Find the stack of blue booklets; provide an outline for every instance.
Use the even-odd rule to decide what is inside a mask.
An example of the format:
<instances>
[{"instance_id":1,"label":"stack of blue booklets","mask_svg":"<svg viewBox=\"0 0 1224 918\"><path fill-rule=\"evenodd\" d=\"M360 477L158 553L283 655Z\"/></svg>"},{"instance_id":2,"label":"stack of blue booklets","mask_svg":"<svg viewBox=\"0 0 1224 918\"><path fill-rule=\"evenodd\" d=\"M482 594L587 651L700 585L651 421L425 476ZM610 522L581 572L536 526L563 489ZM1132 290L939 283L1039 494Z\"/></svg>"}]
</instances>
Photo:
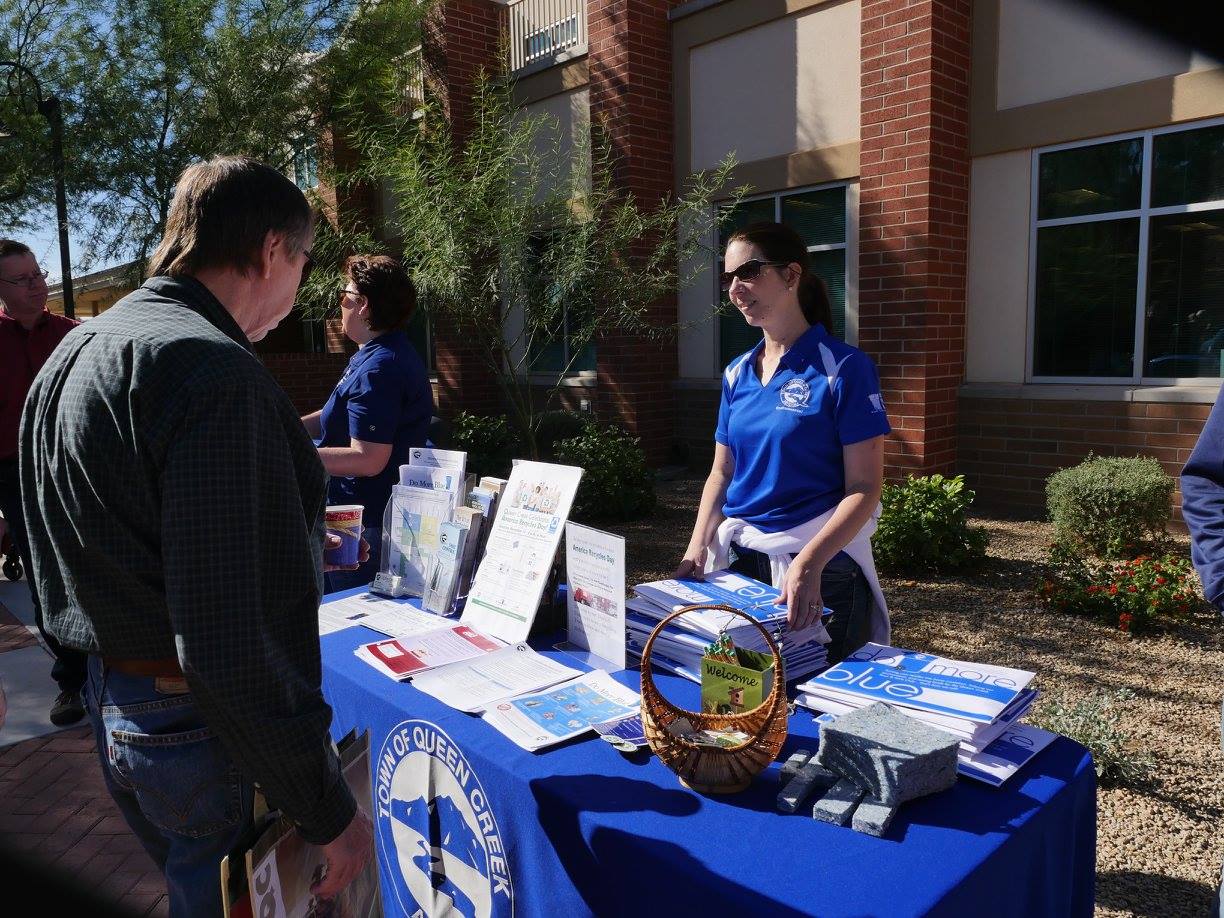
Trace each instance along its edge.
<instances>
[{"instance_id":1,"label":"stack of blue booklets","mask_svg":"<svg viewBox=\"0 0 1224 918\"><path fill-rule=\"evenodd\" d=\"M779 645L787 681L807 677L826 666L829 636L822 623L796 633L787 630L787 606L774 604L780 592L769 585L729 571L719 571L706 575L703 580L688 578L665 580L640 584L635 587L636 596L628 600L626 608L627 645L630 652L640 657L651 632L672 611L689 605L718 604L741 610L760 623ZM769 653L768 644L758 629L738 616L718 610L700 610L676 618L658 635L650 659L657 668L700 682L701 658L708 646L721 634L726 633L737 647Z\"/></svg>"},{"instance_id":2,"label":"stack of blue booklets","mask_svg":"<svg viewBox=\"0 0 1224 918\"><path fill-rule=\"evenodd\" d=\"M797 703L814 710L839 715L876 702L886 702L907 714L958 737L963 753L980 753L1029 710L1038 693L1028 687L1035 673L1006 667L961 661L869 642L842 662L798 686Z\"/></svg>"}]
</instances>

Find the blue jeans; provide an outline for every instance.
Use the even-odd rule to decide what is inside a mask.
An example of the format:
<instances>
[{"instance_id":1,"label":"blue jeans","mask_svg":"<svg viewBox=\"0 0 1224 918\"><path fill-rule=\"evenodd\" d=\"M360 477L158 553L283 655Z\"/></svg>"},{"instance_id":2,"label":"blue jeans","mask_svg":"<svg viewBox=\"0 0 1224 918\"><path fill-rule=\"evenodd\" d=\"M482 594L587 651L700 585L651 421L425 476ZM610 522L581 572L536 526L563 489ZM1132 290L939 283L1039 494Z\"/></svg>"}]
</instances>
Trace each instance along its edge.
<instances>
[{"instance_id":1,"label":"blue jeans","mask_svg":"<svg viewBox=\"0 0 1224 918\"><path fill-rule=\"evenodd\" d=\"M183 681L127 675L105 667L99 656L89 656L85 701L94 730L106 786L128 825L166 877L171 918L214 918L222 913L219 865L252 821L254 786L242 776L220 741L204 723Z\"/></svg>"},{"instance_id":2,"label":"blue jeans","mask_svg":"<svg viewBox=\"0 0 1224 918\"><path fill-rule=\"evenodd\" d=\"M369 559L354 571L331 571L324 574L325 592L329 594L357 587L363 587L372 582L380 569L380 558L382 538L382 528L364 528L362 536L369 543Z\"/></svg>"},{"instance_id":3,"label":"blue jeans","mask_svg":"<svg viewBox=\"0 0 1224 918\"><path fill-rule=\"evenodd\" d=\"M827 651L830 665L838 663L869 640L871 591L860 566L844 552L839 552L825 565L821 580L821 594L824 605L833 611L824 621L831 638ZM766 583L772 582L769 556L733 543L732 549L737 557L730 566L731 570Z\"/></svg>"}]
</instances>

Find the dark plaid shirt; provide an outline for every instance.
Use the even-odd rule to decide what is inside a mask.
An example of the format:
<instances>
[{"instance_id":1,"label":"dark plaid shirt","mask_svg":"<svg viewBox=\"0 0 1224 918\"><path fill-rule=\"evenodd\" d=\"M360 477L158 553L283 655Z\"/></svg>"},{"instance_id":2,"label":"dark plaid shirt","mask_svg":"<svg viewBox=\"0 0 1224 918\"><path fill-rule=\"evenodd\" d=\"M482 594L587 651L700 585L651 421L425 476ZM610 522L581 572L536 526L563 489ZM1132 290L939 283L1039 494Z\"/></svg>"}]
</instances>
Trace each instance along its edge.
<instances>
[{"instance_id":1,"label":"dark plaid shirt","mask_svg":"<svg viewBox=\"0 0 1224 918\"><path fill-rule=\"evenodd\" d=\"M321 547L327 475L291 403L253 353L235 320L206 288L193 278L157 277L67 336L34 380L20 430L20 467L36 582L49 632L67 646L120 658L178 658L200 712L248 777L260 784L270 802L296 821L307 841L328 842L346 826L356 807L327 740L331 711L322 698L317 613L321 592Z\"/></svg>"}]
</instances>

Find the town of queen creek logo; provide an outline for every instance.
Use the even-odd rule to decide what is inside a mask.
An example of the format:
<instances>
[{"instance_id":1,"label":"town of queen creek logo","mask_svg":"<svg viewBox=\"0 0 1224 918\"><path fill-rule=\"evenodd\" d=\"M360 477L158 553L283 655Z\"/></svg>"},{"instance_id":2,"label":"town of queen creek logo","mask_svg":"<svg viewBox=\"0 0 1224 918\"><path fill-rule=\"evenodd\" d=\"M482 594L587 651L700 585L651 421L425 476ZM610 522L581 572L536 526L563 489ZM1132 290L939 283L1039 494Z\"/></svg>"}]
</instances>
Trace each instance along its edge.
<instances>
[{"instance_id":1,"label":"town of queen creek logo","mask_svg":"<svg viewBox=\"0 0 1224 918\"><path fill-rule=\"evenodd\" d=\"M807 407L811 396L810 388L807 382L799 378L795 378L786 383L781 389L779 397L783 407L795 410Z\"/></svg>"},{"instance_id":2,"label":"town of queen creek logo","mask_svg":"<svg viewBox=\"0 0 1224 918\"><path fill-rule=\"evenodd\" d=\"M377 837L400 913L415 918L456 915L466 918L499 918L513 915L513 891L506 854L487 795L464 755L447 734L428 721L406 719L389 732L379 752L376 768Z\"/></svg>"}]
</instances>

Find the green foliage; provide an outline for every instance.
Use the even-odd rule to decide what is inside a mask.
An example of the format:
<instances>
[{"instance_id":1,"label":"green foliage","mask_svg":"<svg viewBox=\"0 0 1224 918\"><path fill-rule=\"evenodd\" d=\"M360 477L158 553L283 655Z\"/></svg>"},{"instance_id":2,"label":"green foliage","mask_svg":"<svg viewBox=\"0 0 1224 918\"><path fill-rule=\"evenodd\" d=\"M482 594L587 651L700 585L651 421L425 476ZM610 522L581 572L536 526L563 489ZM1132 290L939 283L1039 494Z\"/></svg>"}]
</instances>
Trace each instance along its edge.
<instances>
[{"instance_id":1,"label":"green foliage","mask_svg":"<svg viewBox=\"0 0 1224 918\"><path fill-rule=\"evenodd\" d=\"M1099 782L1103 786L1140 783L1150 776L1154 767L1150 757L1129 751L1130 738L1121 725L1124 705L1136 696L1128 688L1114 691L1097 691L1080 700L1070 701L1057 697L1045 701L1029 717L1030 721L1041 728L1064 735L1089 749L1093 757Z\"/></svg>"},{"instance_id":2,"label":"green foliage","mask_svg":"<svg viewBox=\"0 0 1224 918\"><path fill-rule=\"evenodd\" d=\"M645 454L637 440L615 425L602 425L591 420L577 436L557 442L555 449L557 463L582 467L584 472L571 516L575 521L625 521L641 518L653 510L656 503L653 475L647 467Z\"/></svg>"},{"instance_id":3,"label":"green foliage","mask_svg":"<svg viewBox=\"0 0 1224 918\"><path fill-rule=\"evenodd\" d=\"M1048 509L1056 540L1079 552L1112 559L1132 557L1163 537L1175 482L1153 457L1089 457L1076 466L1056 472L1047 480L1046 488Z\"/></svg>"},{"instance_id":4,"label":"green foliage","mask_svg":"<svg viewBox=\"0 0 1224 918\"><path fill-rule=\"evenodd\" d=\"M467 452L467 471L478 476L508 477L513 459L518 457L520 443L516 434L503 415L480 416L460 411L452 420L452 448Z\"/></svg>"},{"instance_id":5,"label":"green foliage","mask_svg":"<svg viewBox=\"0 0 1224 918\"><path fill-rule=\"evenodd\" d=\"M899 485L885 483L882 495L883 512L872 542L875 559L882 569L897 573L948 572L972 567L983 560L988 539L986 531L968 526L965 515L975 496L973 491L965 487L963 474L950 478L937 474L923 477L908 476L906 482Z\"/></svg>"},{"instance_id":6,"label":"green foliage","mask_svg":"<svg viewBox=\"0 0 1224 918\"><path fill-rule=\"evenodd\" d=\"M1189 558L1173 553L1155 557L1142 556L1126 561L1087 559L1065 545L1056 542L1051 548L1046 575L1038 590L1042 602L1049 608L1095 618L1124 632L1146 632L1181 618L1203 603L1197 577Z\"/></svg>"},{"instance_id":7,"label":"green foliage","mask_svg":"<svg viewBox=\"0 0 1224 918\"><path fill-rule=\"evenodd\" d=\"M85 245L74 253L84 265L99 259L144 258L160 238L177 177L189 163L223 154L248 154L282 170L290 164L295 144L319 140L326 125L342 127L352 97L373 98L394 60L413 44L426 0L149 0L0 0L0 59L19 60L35 70L45 92L62 100L70 220L76 231L89 230ZM0 145L0 225L24 230L37 222L50 195L47 123L35 114L28 92L24 104L13 97L0 98L0 117L15 137Z\"/></svg>"},{"instance_id":8,"label":"green foliage","mask_svg":"<svg viewBox=\"0 0 1224 918\"><path fill-rule=\"evenodd\" d=\"M651 306L691 282L708 259L715 212L710 201L730 176L731 159L712 173L696 176L684 196L639 202L619 188L614 177L616 161L611 145L602 140L599 125L578 121L572 141L553 118L529 115L515 104L504 60L497 75L483 74L473 85L470 111L462 125L452 124L447 110L427 99L418 118L362 117L351 137L362 163L343 182L382 184L396 199L390 230L403 242L419 293L435 319L460 333L498 381L512 421L530 457L541 455L536 439L538 406L550 403L585 347L601 334L626 333L657 340L675 331ZM542 401L531 389L541 384L541 372L530 364L545 345L562 341L568 346L569 364L546 372L547 397ZM392 87L381 109L390 112L395 104Z\"/></svg>"},{"instance_id":9,"label":"green foliage","mask_svg":"<svg viewBox=\"0 0 1224 918\"><path fill-rule=\"evenodd\" d=\"M591 421L590 417L574 411L562 410L554 410L541 413L536 420L536 440L539 457L545 461L555 461L556 449L559 442L583 435Z\"/></svg>"}]
</instances>

